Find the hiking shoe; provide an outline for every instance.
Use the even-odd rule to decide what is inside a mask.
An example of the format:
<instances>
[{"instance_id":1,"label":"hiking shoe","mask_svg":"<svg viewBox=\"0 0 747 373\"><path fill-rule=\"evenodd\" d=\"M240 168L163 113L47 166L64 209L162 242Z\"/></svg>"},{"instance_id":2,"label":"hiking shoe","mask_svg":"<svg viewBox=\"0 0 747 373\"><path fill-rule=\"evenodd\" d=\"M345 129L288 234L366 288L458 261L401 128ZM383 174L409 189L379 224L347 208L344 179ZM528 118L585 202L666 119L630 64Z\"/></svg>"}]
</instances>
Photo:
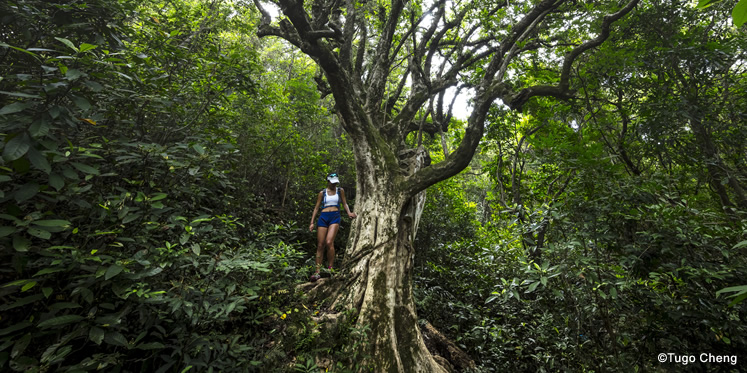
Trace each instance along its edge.
<instances>
[{"instance_id":1,"label":"hiking shoe","mask_svg":"<svg viewBox=\"0 0 747 373\"><path fill-rule=\"evenodd\" d=\"M314 273L310 278L310 282L315 282L321 278L319 277L321 277L319 273Z\"/></svg>"}]
</instances>

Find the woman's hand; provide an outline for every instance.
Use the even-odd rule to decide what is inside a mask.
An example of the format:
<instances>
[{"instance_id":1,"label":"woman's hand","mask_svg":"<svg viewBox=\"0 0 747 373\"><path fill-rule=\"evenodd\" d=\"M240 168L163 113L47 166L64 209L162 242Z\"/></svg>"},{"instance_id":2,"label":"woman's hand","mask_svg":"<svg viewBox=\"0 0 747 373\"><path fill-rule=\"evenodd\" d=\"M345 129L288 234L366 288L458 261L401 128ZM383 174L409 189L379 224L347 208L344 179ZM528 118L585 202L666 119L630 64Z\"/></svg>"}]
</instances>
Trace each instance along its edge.
<instances>
[{"instance_id":1,"label":"woman's hand","mask_svg":"<svg viewBox=\"0 0 747 373\"><path fill-rule=\"evenodd\" d=\"M349 218L353 219L357 217L358 216L354 213L348 213Z\"/></svg>"},{"instance_id":2,"label":"woman's hand","mask_svg":"<svg viewBox=\"0 0 747 373\"><path fill-rule=\"evenodd\" d=\"M309 227L309 231L312 232L313 232L314 226L314 225L312 222Z\"/></svg>"}]
</instances>

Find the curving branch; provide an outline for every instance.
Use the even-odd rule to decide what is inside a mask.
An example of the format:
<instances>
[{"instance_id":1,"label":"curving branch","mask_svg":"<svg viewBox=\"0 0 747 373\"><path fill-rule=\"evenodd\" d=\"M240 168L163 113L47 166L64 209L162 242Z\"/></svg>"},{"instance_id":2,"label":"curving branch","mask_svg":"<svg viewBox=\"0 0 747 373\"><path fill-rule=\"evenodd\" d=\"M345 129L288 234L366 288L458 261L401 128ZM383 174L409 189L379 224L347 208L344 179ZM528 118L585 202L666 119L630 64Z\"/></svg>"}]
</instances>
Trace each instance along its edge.
<instances>
[{"instance_id":1,"label":"curving branch","mask_svg":"<svg viewBox=\"0 0 747 373\"><path fill-rule=\"evenodd\" d=\"M575 48L565 56L561 70L560 81L557 86L550 86L544 85L525 88L518 93L511 93L503 97L504 101L508 105L513 109L519 110L530 98L538 96L549 96L564 100L569 99L574 97L576 91L570 90L570 75L573 64L578 57L585 52L600 45L609 37L611 25L616 21L620 19L631 11L637 4L640 0L632 0L616 13L604 16L599 35L593 39L589 40Z\"/></svg>"},{"instance_id":2,"label":"curving branch","mask_svg":"<svg viewBox=\"0 0 747 373\"><path fill-rule=\"evenodd\" d=\"M508 59L515 55L516 45L541 23L542 18L565 2L565 0L544 0L537 4L531 11L512 27L512 32L504 39L487 68L480 83L476 88L475 106L469 120L462 142L443 162L422 169L404 180L402 188L409 195L413 195L429 186L456 174L468 165L481 139L488 110L495 99L500 98L513 109L520 109L525 102L534 96L549 96L564 100L572 98L574 93L570 88L570 70L576 59L585 52L601 44L609 37L611 25L632 10L639 0L632 0L616 13L604 17L599 35L577 47L567 54L563 62L560 81L557 86L541 85L525 88L517 93L508 88L507 84L500 79L495 78Z\"/></svg>"},{"instance_id":3,"label":"curving branch","mask_svg":"<svg viewBox=\"0 0 747 373\"><path fill-rule=\"evenodd\" d=\"M373 121L379 123L383 123L383 116L380 112L380 105L385 94L385 89L390 66L389 59L391 49L398 23L404 7L404 0L393 0L391 4L391 9L374 56L373 65L370 72L371 78L365 105L364 106L367 112L373 117Z\"/></svg>"}]
</instances>

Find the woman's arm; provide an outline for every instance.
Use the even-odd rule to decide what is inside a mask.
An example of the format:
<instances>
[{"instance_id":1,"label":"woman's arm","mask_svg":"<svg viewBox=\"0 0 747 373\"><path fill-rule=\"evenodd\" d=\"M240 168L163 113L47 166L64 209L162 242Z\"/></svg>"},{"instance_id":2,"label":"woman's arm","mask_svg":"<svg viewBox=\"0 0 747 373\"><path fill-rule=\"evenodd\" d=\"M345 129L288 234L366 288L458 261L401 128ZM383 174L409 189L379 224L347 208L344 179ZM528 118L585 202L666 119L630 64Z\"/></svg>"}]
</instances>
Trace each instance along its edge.
<instances>
[{"instance_id":1,"label":"woman's arm","mask_svg":"<svg viewBox=\"0 0 747 373\"><path fill-rule=\"evenodd\" d=\"M340 192L343 204L344 207L348 215L351 219L355 218L358 216L356 214L350 211L345 195L344 189L340 188Z\"/></svg>"},{"instance_id":2,"label":"woman's arm","mask_svg":"<svg viewBox=\"0 0 747 373\"><path fill-rule=\"evenodd\" d=\"M309 228L310 231L313 231L314 227L314 221L319 209L319 207L321 203L322 198L322 194L321 191L318 195L317 201L314 209L313 212Z\"/></svg>"}]
</instances>

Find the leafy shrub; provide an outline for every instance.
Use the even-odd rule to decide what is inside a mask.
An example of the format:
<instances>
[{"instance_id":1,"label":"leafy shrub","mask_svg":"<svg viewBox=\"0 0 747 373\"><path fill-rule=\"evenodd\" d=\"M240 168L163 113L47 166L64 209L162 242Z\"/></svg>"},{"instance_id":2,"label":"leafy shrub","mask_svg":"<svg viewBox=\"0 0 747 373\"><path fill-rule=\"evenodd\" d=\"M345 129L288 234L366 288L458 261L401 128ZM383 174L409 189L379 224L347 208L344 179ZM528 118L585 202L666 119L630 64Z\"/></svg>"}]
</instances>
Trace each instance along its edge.
<instances>
[{"instance_id":1,"label":"leafy shrub","mask_svg":"<svg viewBox=\"0 0 747 373\"><path fill-rule=\"evenodd\" d=\"M532 261L513 241L487 245L491 240L449 243L429 248L421 254L433 261L417 271L415 279L419 313L458 342L480 365L482 371L620 371L660 369L655 355L662 352L716 351L720 354L737 355L747 344L741 319L746 316L744 303L729 307L731 299L716 296L721 288L743 284L745 256L735 247L746 227L723 213L688 205L661 187L666 181L643 185L617 181L568 199L567 206L554 215L548 243L539 262ZM731 365L700 365L692 369L731 370Z\"/></svg>"},{"instance_id":2,"label":"leafy shrub","mask_svg":"<svg viewBox=\"0 0 747 373\"><path fill-rule=\"evenodd\" d=\"M203 33L199 23L186 22L182 17L202 15L187 8L170 8L160 22L146 2L101 0L83 4L24 1L2 4L2 50L0 90L1 149L0 172L0 261L0 370L63 371L114 370L142 371L227 370L259 370L268 337L265 320L274 317L285 297L275 295L295 282L300 255L297 249L298 230L290 223L274 225L263 223L277 219L262 207L261 197L245 190L235 168L242 161L234 138L218 120L230 88L250 89L252 51L224 56L212 42L217 34ZM166 84L164 73L177 73L170 68L199 65L204 68L180 72ZM191 28L164 34L160 28L172 21ZM162 43L160 48L149 48L156 56L146 56L139 47ZM240 72L238 61L249 61Z\"/></svg>"}]
</instances>

